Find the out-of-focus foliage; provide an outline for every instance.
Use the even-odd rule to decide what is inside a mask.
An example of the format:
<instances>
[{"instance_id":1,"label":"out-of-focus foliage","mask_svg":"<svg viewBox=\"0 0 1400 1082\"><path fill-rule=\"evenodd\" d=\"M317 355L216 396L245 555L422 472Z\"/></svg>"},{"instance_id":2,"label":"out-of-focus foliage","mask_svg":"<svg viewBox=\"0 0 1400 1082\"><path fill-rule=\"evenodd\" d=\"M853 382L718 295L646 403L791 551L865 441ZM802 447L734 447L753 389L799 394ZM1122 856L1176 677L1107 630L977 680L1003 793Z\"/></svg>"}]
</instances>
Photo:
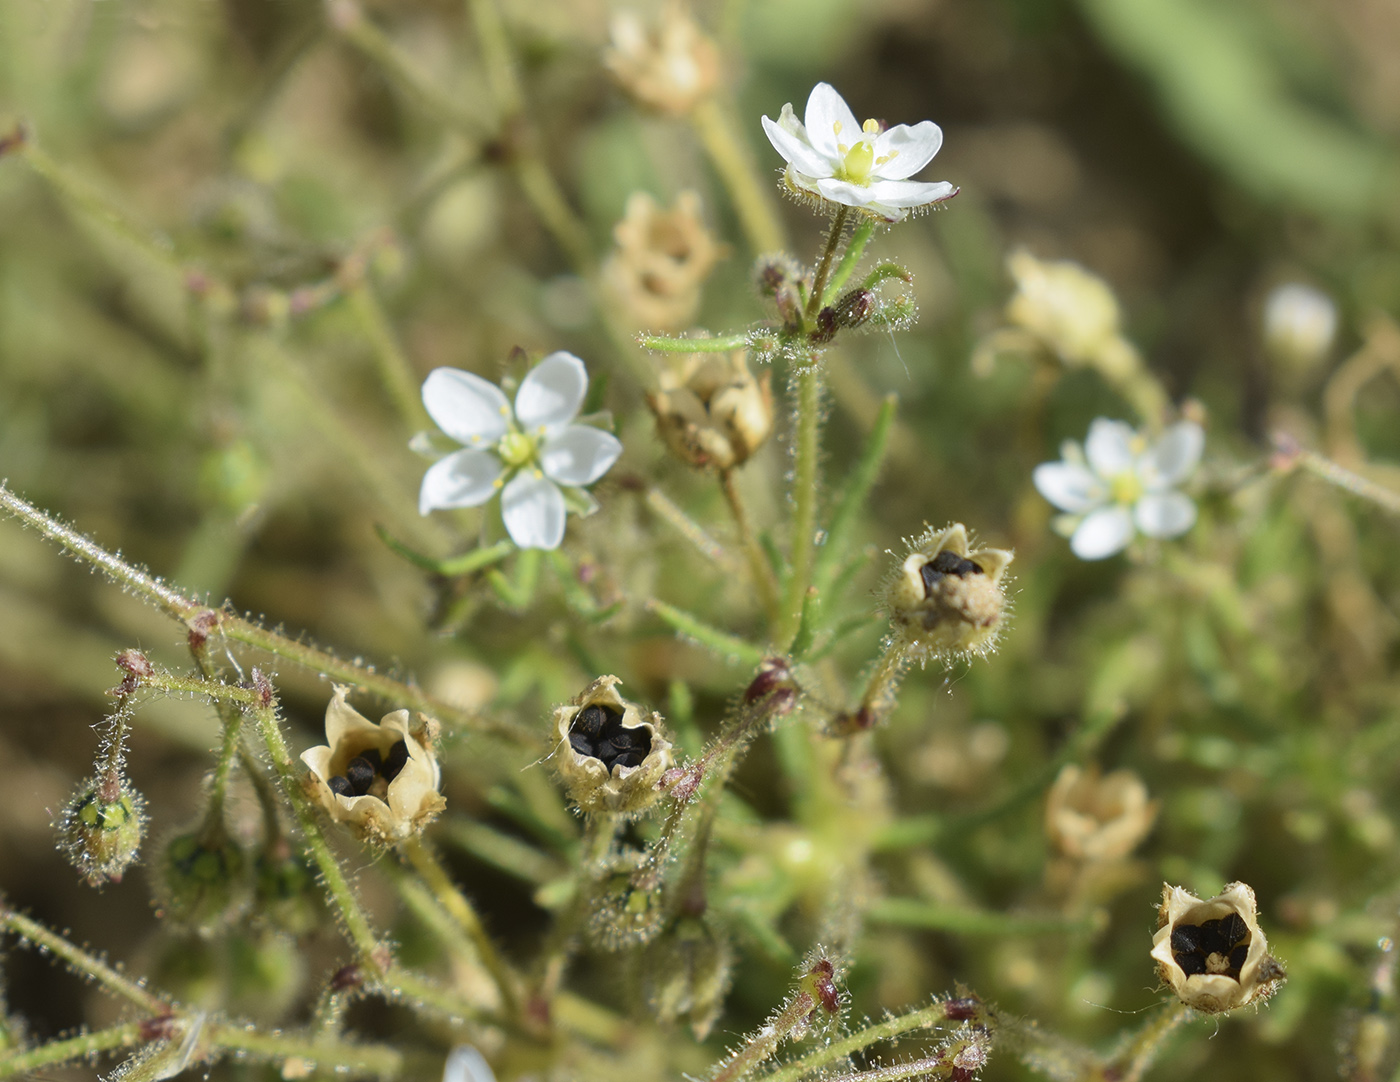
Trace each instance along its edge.
<instances>
[{"instance_id":1,"label":"out-of-focus foliage","mask_svg":"<svg viewBox=\"0 0 1400 1082\"><path fill-rule=\"evenodd\" d=\"M453 1044L479 1045L500 1079L697 1077L783 1011L839 993L840 1017L777 1055L798 1058L884 1014L974 992L1003 1028L980 1078L1077 1077L1157 1051L1156 1076L1392 1078L1400 1042L1392 975L1400 900L1400 330L1400 8L1387 0L715 0L692 9L721 59L715 97L679 118L640 109L609 74L606 0L0 2L0 477L34 503L191 594L333 651L487 725L445 724L438 750L447 809L426 835L443 858L370 851L339 835L333 852L403 965L483 1012L463 1020L406 996L344 999L358 955L326 909L262 750L238 762L217 816L208 814L222 724L198 690L136 696L124 772L145 799L141 865L96 892L56 849L52 823L94 771L119 650L136 646L166 672L189 670L187 632L8 520L0 521L0 731L9 815L0 834L2 904L107 954L231 1035L242 1019L301 1035L310 1021L405 1054L359 1064L367 1073L436 1079ZM747 550L722 483L671 458L646 402L664 366L632 337L641 320L601 278L628 207L700 209L685 242L705 255L677 310L717 336L771 320L751 269L771 247L815 263L825 222L777 193L781 166L757 123L824 80L862 116L940 123L946 145L922 177L961 186L949 205L873 237L861 274L887 259L910 271L920 319L910 330L842 333L821 360L819 525L838 535L840 561L815 548L816 625L777 635L755 572L790 558L800 383L784 361L751 369L772 392L777 432L727 478L759 541ZM592 382L584 407L626 447L557 553L512 553L492 509L418 515L420 382L436 366L462 367L511 388L540 356L563 348L585 359ZM1099 563L1074 558L1030 476L1102 416L1158 427L1175 410L1207 431L1192 531ZM609 673L629 701L663 716L678 770L704 762L729 784L669 842L666 810L620 829L614 853L573 812L553 761L554 710ZM1245 881L1288 981L1262 1010L1180 1027L1160 1049L1140 1027L1165 997L1149 952L1163 880L1206 899ZM912 536L965 522L980 546L1014 551L998 653L948 668L889 665L878 600ZM0 1054L123 1022L149 1045L160 1026L7 937ZM1076 261L1109 284L1120 310L1110 354L1068 358L1009 308L1012 252ZM237 684L271 672L292 757L319 743L331 683L313 668L236 647L240 671L214 649L195 655ZM1282 346L1261 327L1271 289L1298 280L1336 302L1336 339ZM1094 861L1056 825L1067 806L1095 822L1131 814L1135 849ZM899 686L898 705L872 734L829 736L875 674ZM1151 797L1125 811L1056 779L1132 770ZM985 1008L955 997L935 1020L964 1023L938 1066L980 1055ZM290 1044L217 1063L215 1077L298 1077ZM867 499L842 509L889 393L899 402ZM484 939L463 933L434 867L476 908ZM201 906L183 923L168 889L177 872ZM873 1067L883 1053L858 1045L830 1074ZM792 674L756 664L798 644ZM936 1054L928 1032L888 1058ZM758 670L778 697L742 698Z\"/></svg>"}]
</instances>

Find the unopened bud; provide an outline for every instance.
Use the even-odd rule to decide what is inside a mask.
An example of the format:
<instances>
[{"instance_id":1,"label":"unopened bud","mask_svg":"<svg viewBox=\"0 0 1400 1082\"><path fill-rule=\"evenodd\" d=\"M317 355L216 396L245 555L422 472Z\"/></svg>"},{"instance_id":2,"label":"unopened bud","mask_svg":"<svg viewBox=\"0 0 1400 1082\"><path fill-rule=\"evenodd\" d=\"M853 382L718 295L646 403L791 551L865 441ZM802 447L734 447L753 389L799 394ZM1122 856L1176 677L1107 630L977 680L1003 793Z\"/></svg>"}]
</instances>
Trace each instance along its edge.
<instances>
[{"instance_id":1,"label":"unopened bud","mask_svg":"<svg viewBox=\"0 0 1400 1082\"><path fill-rule=\"evenodd\" d=\"M305 934L317 926L323 917L312 871L301 857L292 851L283 838L259 853L254 864L254 912L257 917L293 935Z\"/></svg>"},{"instance_id":2,"label":"unopened bud","mask_svg":"<svg viewBox=\"0 0 1400 1082\"><path fill-rule=\"evenodd\" d=\"M834 1016L839 1012L841 1005L841 996L836 983L837 978L834 964L829 957L819 956L805 966L803 974L799 981L799 989L811 997L816 1007L814 1013L821 1012L828 1016Z\"/></svg>"},{"instance_id":3,"label":"unopened bud","mask_svg":"<svg viewBox=\"0 0 1400 1082\"><path fill-rule=\"evenodd\" d=\"M648 948L642 969L649 1005L659 1020L668 1024L680 1022L689 1024L697 1040L705 1040L719 1014L728 986L732 957L728 942L701 917L682 916L664 930Z\"/></svg>"},{"instance_id":4,"label":"unopened bud","mask_svg":"<svg viewBox=\"0 0 1400 1082\"><path fill-rule=\"evenodd\" d=\"M56 821L59 849L92 886L121 881L124 871L136 858L143 837L145 821L143 797L123 778L113 773L83 781Z\"/></svg>"},{"instance_id":5,"label":"unopened bud","mask_svg":"<svg viewBox=\"0 0 1400 1082\"><path fill-rule=\"evenodd\" d=\"M1303 375L1311 371L1326 358L1334 340L1337 324L1337 309L1331 298L1317 289L1298 283L1289 283L1276 288L1270 293L1265 305L1263 320L1264 341L1271 357L1297 375Z\"/></svg>"},{"instance_id":6,"label":"unopened bud","mask_svg":"<svg viewBox=\"0 0 1400 1082\"><path fill-rule=\"evenodd\" d=\"M602 886L593 906L589 927L591 938L605 950L615 951L651 941L660 929L663 916L662 900L659 889L639 888L632 883L632 872L622 871L611 874Z\"/></svg>"}]
</instances>

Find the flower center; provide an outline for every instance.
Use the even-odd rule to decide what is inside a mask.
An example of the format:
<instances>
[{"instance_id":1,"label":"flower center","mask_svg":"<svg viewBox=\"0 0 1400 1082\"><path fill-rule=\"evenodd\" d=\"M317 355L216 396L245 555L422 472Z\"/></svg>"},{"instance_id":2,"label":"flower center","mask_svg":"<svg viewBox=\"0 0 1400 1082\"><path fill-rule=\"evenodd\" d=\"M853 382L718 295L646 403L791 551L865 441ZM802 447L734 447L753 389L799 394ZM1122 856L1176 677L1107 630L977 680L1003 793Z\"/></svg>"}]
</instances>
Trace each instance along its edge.
<instances>
[{"instance_id":1,"label":"flower center","mask_svg":"<svg viewBox=\"0 0 1400 1082\"><path fill-rule=\"evenodd\" d=\"M1113 478L1110 482L1110 493L1114 502L1124 505L1134 505L1144 495L1144 487L1142 482L1135 471L1126 471Z\"/></svg>"},{"instance_id":2,"label":"flower center","mask_svg":"<svg viewBox=\"0 0 1400 1082\"><path fill-rule=\"evenodd\" d=\"M838 174L839 179L863 186L869 186L872 169L875 163L873 140L866 138L862 138L850 147L838 143L838 149L844 156ZM880 123L873 119L867 119L861 128L868 137L878 134L881 129ZM839 137L840 124L835 128Z\"/></svg>"},{"instance_id":3,"label":"flower center","mask_svg":"<svg viewBox=\"0 0 1400 1082\"><path fill-rule=\"evenodd\" d=\"M496 449L498 455L508 467L523 467L535 458L537 446L535 438L521 432L513 431L504 435L500 440Z\"/></svg>"}]
</instances>

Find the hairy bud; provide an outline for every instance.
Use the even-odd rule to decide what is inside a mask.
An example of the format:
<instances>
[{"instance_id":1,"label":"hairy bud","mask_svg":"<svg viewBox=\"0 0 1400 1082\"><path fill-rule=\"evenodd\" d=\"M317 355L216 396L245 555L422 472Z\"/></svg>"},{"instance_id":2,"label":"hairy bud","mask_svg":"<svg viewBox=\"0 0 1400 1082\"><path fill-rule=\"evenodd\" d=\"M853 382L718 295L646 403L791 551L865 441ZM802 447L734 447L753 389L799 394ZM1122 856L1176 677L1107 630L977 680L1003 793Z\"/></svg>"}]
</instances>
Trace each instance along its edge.
<instances>
[{"instance_id":1,"label":"hairy bud","mask_svg":"<svg viewBox=\"0 0 1400 1082\"><path fill-rule=\"evenodd\" d=\"M59 849L92 886L99 886L109 881L119 882L128 866L136 859L145 828L144 798L124 779L114 773L84 781L62 811L56 823Z\"/></svg>"}]
</instances>

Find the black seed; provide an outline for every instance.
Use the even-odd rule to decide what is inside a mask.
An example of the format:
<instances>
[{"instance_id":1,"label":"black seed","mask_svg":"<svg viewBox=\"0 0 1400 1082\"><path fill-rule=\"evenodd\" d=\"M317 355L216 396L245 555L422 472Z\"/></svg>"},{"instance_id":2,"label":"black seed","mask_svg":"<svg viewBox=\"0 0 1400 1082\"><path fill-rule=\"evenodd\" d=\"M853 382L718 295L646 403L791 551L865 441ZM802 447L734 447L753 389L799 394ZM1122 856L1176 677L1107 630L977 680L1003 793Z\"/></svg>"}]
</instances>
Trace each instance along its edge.
<instances>
[{"instance_id":1,"label":"black seed","mask_svg":"<svg viewBox=\"0 0 1400 1082\"><path fill-rule=\"evenodd\" d=\"M378 749L370 748L361 753L360 757L369 762L377 772L382 768L382 759Z\"/></svg>"},{"instance_id":2,"label":"black seed","mask_svg":"<svg viewBox=\"0 0 1400 1082\"><path fill-rule=\"evenodd\" d=\"M352 795L363 795L367 793L376 773L374 766L364 756L358 756L347 763L345 775L351 788Z\"/></svg>"},{"instance_id":3,"label":"black seed","mask_svg":"<svg viewBox=\"0 0 1400 1082\"><path fill-rule=\"evenodd\" d=\"M333 793L340 795L349 796L353 795L350 782L344 776L333 776L326 781L328 786Z\"/></svg>"},{"instance_id":4,"label":"black seed","mask_svg":"<svg viewBox=\"0 0 1400 1082\"><path fill-rule=\"evenodd\" d=\"M569 742L572 750L581 755L591 757L595 755L594 745L587 736L581 733L571 732L569 735Z\"/></svg>"},{"instance_id":5,"label":"black seed","mask_svg":"<svg viewBox=\"0 0 1400 1082\"><path fill-rule=\"evenodd\" d=\"M584 708L576 715L570 727L570 732L580 732L591 738L599 737L604 724L608 719L607 713L603 707L595 704Z\"/></svg>"},{"instance_id":6,"label":"black seed","mask_svg":"<svg viewBox=\"0 0 1400 1082\"><path fill-rule=\"evenodd\" d=\"M1248 929L1245 920L1237 913L1233 913L1223 919L1221 923L1221 935L1228 947L1232 946L1240 941L1247 933Z\"/></svg>"},{"instance_id":7,"label":"black seed","mask_svg":"<svg viewBox=\"0 0 1400 1082\"><path fill-rule=\"evenodd\" d=\"M1200 949L1203 954L1208 955L1214 953L1228 954L1230 948L1233 944L1225 940L1221 930L1222 920L1217 919L1204 922L1200 927Z\"/></svg>"},{"instance_id":8,"label":"black seed","mask_svg":"<svg viewBox=\"0 0 1400 1082\"><path fill-rule=\"evenodd\" d=\"M640 766L645 757L638 751L633 750L624 752L618 755L613 761L613 765L625 767L635 767Z\"/></svg>"},{"instance_id":9,"label":"black seed","mask_svg":"<svg viewBox=\"0 0 1400 1082\"><path fill-rule=\"evenodd\" d=\"M621 750L639 748L644 742L642 731L635 729L617 728L610 733L608 738L615 749Z\"/></svg>"},{"instance_id":10,"label":"black seed","mask_svg":"<svg viewBox=\"0 0 1400 1082\"><path fill-rule=\"evenodd\" d=\"M931 563L935 570L943 574L950 574L962 577L974 573L982 573L982 568L977 564L950 551L944 550L936 555Z\"/></svg>"},{"instance_id":11,"label":"black seed","mask_svg":"<svg viewBox=\"0 0 1400 1082\"><path fill-rule=\"evenodd\" d=\"M1240 944L1231 951L1229 957L1229 962L1232 969L1238 971L1242 968L1246 959L1249 948L1247 944Z\"/></svg>"},{"instance_id":12,"label":"black seed","mask_svg":"<svg viewBox=\"0 0 1400 1082\"><path fill-rule=\"evenodd\" d=\"M603 761L606 765L610 766L612 761L620 751L615 747L611 740L603 739L594 744L594 748L593 755Z\"/></svg>"},{"instance_id":13,"label":"black seed","mask_svg":"<svg viewBox=\"0 0 1400 1082\"><path fill-rule=\"evenodd\" d=\"M1206 962L1204 957L1196 953L1183 953L1175 955L1175 960L1186 976L1205 973L1206 967Z\"/></svg>"},{"instance_id":14,"label":"black seed","mask_svg":"<svg viewBox=\"0 0 1400 1082\"><path fill-rule=\"evenodd\" d=\"M1201 942L1201 930L1198 926L1180 925L1173 929L1171 937L1171 947L1174 952L1195 952L1200 950Z\"/></svg>"},{"instance_id":15,"label":"black seed","mask_svg":"<svg viewBox=\"0 0 1400 1082\"><path fill-rule=\"evenodd\" d=\"M380 767L380 771L385 778L391 782L397 777L407 763L409 756L408 749L405 741L400 740L391 747L387 757Z\"/></svg>"}]
</instances>

